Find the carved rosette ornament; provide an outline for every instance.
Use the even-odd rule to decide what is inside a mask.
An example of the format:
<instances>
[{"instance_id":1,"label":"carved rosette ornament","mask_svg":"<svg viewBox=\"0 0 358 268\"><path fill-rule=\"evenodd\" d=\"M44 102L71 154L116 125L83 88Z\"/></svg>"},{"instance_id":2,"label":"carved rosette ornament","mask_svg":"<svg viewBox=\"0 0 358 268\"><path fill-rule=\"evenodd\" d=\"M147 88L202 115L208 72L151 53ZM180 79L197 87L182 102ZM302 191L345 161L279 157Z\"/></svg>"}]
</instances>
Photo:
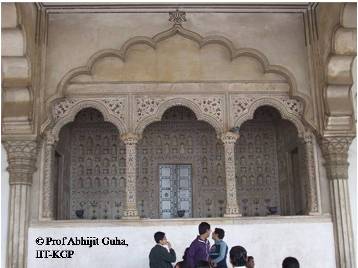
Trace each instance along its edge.
<instances>
[{"instance_id":1,"label":"carved rosette ornament","mask_svg":"<svg viewBox=\"0 0 358 268\"><path fill-rule=\"evenodd\" d=\"M53 201L54 193L54 179L53 177L55 157L55 151L56 141L54 136L51 132L47 132L44 142L45 146L44 159L44 171L43 188L42 211L42 219L53 220L54 218L54 199Z\"/></svg>"},{"instance_id":2,"label":"carved rosette ornament","mask_svg":"<svg viewBox=\"0 0 358 268\"><path fill-rule=\"evenodd\" d=\"M226 204L226 208L225 212L224 217L234 217L241 216L239 208L237 201L236 184L235 169L235 156L234 152L235 144L236 140L239 138L239 134L231 132L226 132L220 137L224 145L225 161L226 185L227 200Z\"/></svg>"},{"instance_id":3,"label":"carved rosette ornament","mask_svg":"<svg viewBox=\"0 0 358 268\"><path fill-rule=\"evenodd\" d=\"M354 245L353 236L351 215L348 190L348 153L349 147L354 137L324 137L321 141L321 146L323 155L326 161L325 164L330 187L330 196L333 221L335 226L334 230L336 247L336 257L337 267L347 268L350 267L355 267Z\"/></svg>"},{"instance_id":4,"label":"carved rosette ornament","mask_svg":"<svg viewBox=\"0 0 358 268\"><path fill-rule=\"evenodd\" d=\"M180 25L184 22L186 21L186 16L185 18L186 13L182 11L179 11L177 8L176 11L172 12L169 12L169 21L174 23L174 25Z\"/></svg>"},{"instance_id":5,"label":"carved rosette ornament","mask_svg":"<svg viewBox=\"0 0 358 268\"><path fill-rule=\"evenodd\" d=\"M136 199L136 147L139 140L139 136L135 134L131 133L128 133L121 135L121 138L125 144L126 148L126 203L123 215L123 218L139 218L138 213Z\"/></svg>"},{"instance_id":6,"label":"carved rosette ornament","mask_svg":"<svg viewBox=\"0 0 358 268\"><path fill-rule=\"evenodd\" d=\"M315 165L316 161L315 162L314 154L315 136L310 132L306 132L303 137L304 153L304 157L306 165L306 170L307 186L308 184L307 190L308 214L312 215L316 215L320 213L318 201L317 182Z\"/></svg>"}]
</instances>

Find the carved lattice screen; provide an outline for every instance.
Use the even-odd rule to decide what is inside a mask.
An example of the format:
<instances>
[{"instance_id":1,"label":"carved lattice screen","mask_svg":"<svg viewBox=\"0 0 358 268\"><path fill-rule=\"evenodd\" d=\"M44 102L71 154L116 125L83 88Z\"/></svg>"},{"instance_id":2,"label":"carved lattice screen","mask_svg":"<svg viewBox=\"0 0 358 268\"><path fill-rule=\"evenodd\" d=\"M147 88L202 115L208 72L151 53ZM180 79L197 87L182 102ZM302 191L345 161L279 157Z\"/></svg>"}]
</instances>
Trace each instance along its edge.
<instances>
[{"instance_id":1,"label":"carved lattice screen","mask_svg":"<svg viewBox=\"0 0 358 268\"><path fill-rule=\"evenodd\" d=\"M275 207L280 214L280 204L278 176L277 159L276 128L272 121L276 119L277 115L266 109L259 109L255 114L255 118L243 124L240 130L240 137L235 147L235 152L238 200L240 206L241 212L243 216L262 216L270 214L267 207Z\"/></svg>"},{"instance_id":2,"label":"carved lattice screen","mask_svg":"<svg viewBox=\"0 0 358 268\"><path fill-rule=\"evenodd\" d=\"M218 140L214 130L207 122L198 121L192 111L184 107L175 107L168 110L163 116L162 121L151 124L145 130L137 148L137 204L139 213L142 217L159 218L159 165L168 164L189 164L192 168L192 217L220 217L224 213L226 202L224 154L222 142ZM58 148L64 161L63 170L58 172L63 176L59 189L59 200L62 204L59 211L64 211L59 218L79 218L83 209L83 218L93 219L97 218L114 219L121 218L125 200L125 144L120 141L117 129L112 125L103 121L102 115L94 109L86 109L79 113L75 121L64 128ZM297 144L297 136L282 121L277 115L270 110L260 108L255 114L255 119L244 123L240 131L240 138L235 147L235 151L238 199L242 214L246 216L265 215L270 214L266 207L275 207L280 214L280 189L283 194L281 200L284 204L284 214L294 214L299 208L299 201L291 201L292 189L291 185L285 186L285 179L293 177L289 170L297 170L282 164L287 157L286 152L294 149ZM304 191L305 185L298 184L294 190ZM302 168L302 158L299 153L297 161ZM295 174L295 177L302 177L302 174ZM300 196L296 193L296 199ZM295 202L295 206L289 203Z\"/></svg>"},{"instance_id":3,"label":"carved lattice screen","mask_svg":"<svg viewBox=\"0 0 358 268\"><path fill-rule=\"evenodd\" d=\"M68 132L68 139L70 147L70 156L65 160L69 161L70 177L70 218L75 219L80 217L83 209L83 218L90 219L113 219L120 218L122 212L125 199L125 145L120 141L118 131L112 124L104 122L101 113L93 109L85 109L78 114L74 122L70 124Z\"/></svg>"},{"instance_id":4,"label":"carved lattice screen","mask_svg":"<svg viewBox=\"0 0 358 268\"><path fill-rule=\"evenodd\" d=\"M139 142L137 154L138 158L138 172L137 195L140 215L144 217L159 218L159 175L158 170L160 164L188 164L192 165L193 212L193 217L215 217L223 215L225 207L225 194L223 145L216 137L215 130L208 124L201 121L197 121L192 111L183 107L174 107L166 112L163 116L162 121L152 124L146 128L143 135L143 139Z\"/></svg>"}]
</instances>

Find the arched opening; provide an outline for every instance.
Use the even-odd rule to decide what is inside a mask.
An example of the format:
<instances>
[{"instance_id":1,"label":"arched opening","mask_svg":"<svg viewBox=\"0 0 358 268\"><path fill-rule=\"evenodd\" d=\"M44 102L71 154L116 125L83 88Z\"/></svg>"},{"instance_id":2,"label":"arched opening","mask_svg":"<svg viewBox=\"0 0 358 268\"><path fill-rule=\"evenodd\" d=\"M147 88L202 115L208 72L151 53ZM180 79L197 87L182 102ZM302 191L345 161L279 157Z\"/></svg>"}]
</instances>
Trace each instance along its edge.
<instances>
[{"instance_id":1,"label":"arched opening","mask_svg":"<svg viewBox=\"0 0 358 268\"><path fill-rule=\"evenodd\" d=\"M307 178L304 152L305 148L298 135L296 127L290 122L281 118L280 114L276 109L269 106L261 106L255 111L253 119L245 122L240 129L240 137L235 147L236 173L238 202L243 216L289 215L301 215L307 213L306 188L306 177Z\"/></svg>"},{"instance_id":2,"label":"arched opening","mask_svg":"<svg viewBox=\"0 0 358 268\"><path fill-rule=\"evenodd\" d=\"M148 218L202 217L221 217L225 210L226 198L225 193L224 149L221 141L217 139L215 129L206 122L197 120L194 112L183 106L173 106L164 113L161 121L150 124L144 129L143 136L137 147L138 174L137 179L137 198L138 210L141 217Z\"/></svg>"},{"instance_id":3,"label":"arched opening","mask_svg":"<svg viewBox=\"0 0 358 268\"><path fill-rule=\"evenodd\" d=\"M85 108L77 114L74 121L64 126L61 130L59 136L59 141L55 149L55 155L54 176L57 180L55 192L55 198L56 202L54 215L56 219L119 219L122 215L123 208L125 203L125 144L120 140L118 129L112 124L104 121L103 115L97 110L92 108Z\"/></svg>"}]
</instances>

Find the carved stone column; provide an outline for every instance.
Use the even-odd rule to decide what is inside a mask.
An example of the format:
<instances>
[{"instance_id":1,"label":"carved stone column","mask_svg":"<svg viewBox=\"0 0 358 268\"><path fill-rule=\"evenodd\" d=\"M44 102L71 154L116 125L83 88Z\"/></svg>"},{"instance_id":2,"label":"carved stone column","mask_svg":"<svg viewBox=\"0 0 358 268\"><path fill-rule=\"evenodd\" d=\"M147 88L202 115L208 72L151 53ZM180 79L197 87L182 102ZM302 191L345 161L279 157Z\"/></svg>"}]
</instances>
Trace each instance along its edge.
<instances>
[{"instance_id":1,"label":"carved stone column","mask_svg":"<svg viewBox=\"0 0 358 268\"><path fill-rule=\"evenodd\" d=\"M10 201L9 224L8 236L7 255L7 262L6 267L13 268L21 268L26 267L27 255L28 226L29 222L30 198L30 193L33 174L36 168L37 143L33 140L6 140L3 143L8 155L8 166L10 189Z\"/></svg>"},{"instance_id":2,"label":"carved stone column","mask_svg":"<svg viewBox=\"0 0 358 268\"><path fill-rule=\"evenodd\" d=\"M138 213L136 199L136 147L139 137L132 133L127 133L123 135L122 134L121 138L124 142L126 146L126 202L124 211L123 218L128 218L130 219L135 218L139 218Z\"/></svg>"},{"instance_id":3,"label":"carved stone column","mask_svg":"<svg viewBox=\"0 0 358 268\"><path fill-rule=\"evenodd\" d=\"M304 134L303 140L304 150L304 155L306 170L306 174L307 182L306 180L307 189L306 187L307 195L307 213L310 215L317 215L321 213L320 205L318 199L317 183L316 170L316 162L314 154L315 138L312 132L308 132Z\"/></svg>"},{"instance_id":4,"label":"carved stone column","mask_svg":"<svg viewBox=\"0 0 358 268\"><path fill-rule=\"evenodd\" d=\"M47 220L54 220L55 215L54 214L54 188L55 178L53 177L54 171L55 154L55 150L56 142L54 137L51 133L47 133L45 138L44 167L43 187L42 200L42 219Z\"/></svg>"},{"instance_id":5,"label":"carved stone column","mask_svg":"<svg viewBox=\"0 0 358 268\"><path fill-rule=\"evenodd\" d=\"M342 268L351 268L355 267L355 257L352 228L351 213L349 201L348 184L348 150L353 138L351 137L327 137L322 139L321 144L323 155L326 161L325 164L330 187L330 198L334 230L336 250L336 266Z\"/></svg>"},{"instance_id":6,"label":"carved stone column","mask_svg":"<svg viewBox=\"0 0 358 268\"><path fill-rule=\"evenodd\" d=\"M227 193L226 208L224 217L234 217L241 216L239 208L237 201L236 182L235 169L235 158L234 150L236 141L239 137L239 135L232 132L227 132L222 135L221 139L224 144L225 162L226 184L226 195Z\"/></svg>"}]
</instances>

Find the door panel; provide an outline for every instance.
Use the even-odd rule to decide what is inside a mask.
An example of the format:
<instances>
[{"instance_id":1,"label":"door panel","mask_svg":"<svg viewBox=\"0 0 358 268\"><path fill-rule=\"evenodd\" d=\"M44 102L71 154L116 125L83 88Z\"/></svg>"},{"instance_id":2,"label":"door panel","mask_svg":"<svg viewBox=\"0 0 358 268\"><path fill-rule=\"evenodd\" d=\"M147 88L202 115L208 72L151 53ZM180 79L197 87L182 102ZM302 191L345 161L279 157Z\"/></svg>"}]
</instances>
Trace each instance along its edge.
<instances>
[{"instance_id":1,"label":"door panel","mask_svg":"<svg viewBox=\"0 0 358 268\"><path fill-rule=\"evenodd\" d=\"M191 169L191 165L159 165L160 187L160 218L174 218L178 217L178 210L185 210L184 217L192 217L192 198Z\"/></svg>"}]
</instances>

